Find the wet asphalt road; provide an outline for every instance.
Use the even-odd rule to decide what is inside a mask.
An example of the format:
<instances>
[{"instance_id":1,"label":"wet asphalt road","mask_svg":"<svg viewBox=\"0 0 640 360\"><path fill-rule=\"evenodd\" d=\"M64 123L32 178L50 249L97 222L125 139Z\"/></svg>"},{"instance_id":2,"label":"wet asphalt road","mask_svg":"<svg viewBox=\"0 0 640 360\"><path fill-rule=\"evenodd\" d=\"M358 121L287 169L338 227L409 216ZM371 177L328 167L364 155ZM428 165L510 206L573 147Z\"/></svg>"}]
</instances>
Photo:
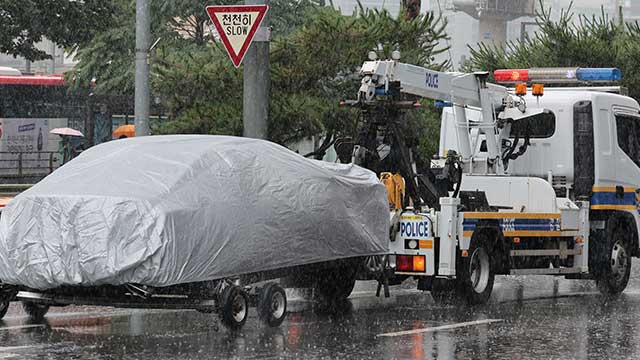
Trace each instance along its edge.
<instances>
[{"instance_id":1,"label":"wet asphalt road","mask_svg":"<svg viewBox=\"0 0 640 360\"><path fill-rule=\"evenodd\" d=\"M215 316L189 311L131 310L90 307L52 308L44 323L30 323L16 303L0 325L0 359L227 359L231 358L258 359L300 358L309 359L577 359L640 359L640 262L636 260L630 286L618 300L609 301L599 296L593 282L558 279L550 277L498 277L490 305L475 308L435 305L429 294L408 289L392 288L392 298L376 299L371 283L359 283L349 302L329 314L308 301L292 300L289 305L291 313L280 328L267 328L260 324L253 308L244 330L235 334L224 329L214 330ZM409 334L401 334L407 330L420 330Z\"/></svg>"}]
</instances>

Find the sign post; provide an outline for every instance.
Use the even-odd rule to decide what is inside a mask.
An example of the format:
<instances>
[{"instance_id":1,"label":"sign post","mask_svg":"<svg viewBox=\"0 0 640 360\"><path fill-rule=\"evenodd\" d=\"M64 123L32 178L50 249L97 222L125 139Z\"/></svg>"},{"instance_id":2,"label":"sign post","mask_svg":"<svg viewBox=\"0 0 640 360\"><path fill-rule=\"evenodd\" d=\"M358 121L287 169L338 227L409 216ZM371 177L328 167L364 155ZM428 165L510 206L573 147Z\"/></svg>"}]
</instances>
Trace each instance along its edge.
<instances>
[{"instance_id":1,"label":"sign post","mask_svg":"<svg viewBox=\"0 0 640 360\"><path fill-rule=\"evenodd\" d=\"M206 10L214 25L235 67L239 67L260 26L268 10L268 5L236 5L234 6L208 6Z\"/></svg>"},{"instance_id":2,"label":"sign post","mask_svg":"<svg viewBox=\"0 0 640 360\"><path fill-rule=\"evenodd\" d=\"M263 139L267 138L267 126L269 102L270 74L269 48L270 32L267 27L268 21L267 13L269 0L246 0L247 5L240 6L210 6L206 9L235 67L238 68L247 54L247 60L244 65L243 92L243 136Z\"/></svg>"}]
</instances>

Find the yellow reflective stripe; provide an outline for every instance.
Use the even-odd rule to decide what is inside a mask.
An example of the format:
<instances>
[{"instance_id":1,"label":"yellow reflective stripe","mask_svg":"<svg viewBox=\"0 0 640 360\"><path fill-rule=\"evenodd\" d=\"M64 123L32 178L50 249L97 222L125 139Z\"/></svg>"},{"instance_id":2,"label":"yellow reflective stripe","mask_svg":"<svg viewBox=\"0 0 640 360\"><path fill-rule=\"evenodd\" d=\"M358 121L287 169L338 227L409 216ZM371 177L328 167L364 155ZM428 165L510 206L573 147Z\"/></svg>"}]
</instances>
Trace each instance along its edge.
<instances>
[{"instance_id":1,"label":"yellow reflective stripe","mask_svg":"<svg viewBox=\"0 0 640 360\"><path fill-rule=\"evenodd\" d=\"M616 192L616 188L615 186L613 187L593 187L592 190L594 192ZM630 187L624 187L624 192L636 192L636 188Z\"/></svg>"},{"instance_id":2,"label":"yellow reflective stripe","mask_svg":"<svg viewBox=\"0 0 640 360\"><path fill-rule=\"evenodd\" d=\"M557 237L562 236L562 231L544 231L522 230L517 230L515 231L503 231L503 235L507 237ZM474 231L463 231L463 237L472 237Z\"/></svg>"},{"instance_id":3,"label":"yellow reflective stripe","mask_svg":"<svg viewBox=\"0 0 640 360\"><path fill-rule=\"evenodd\" d=\"M561 215L558 213L518 213L496 212L465 212L463 214L464 218L469 219L560 219Z\"/></svg>"},{"instance_id":4,"label":"yellow reflective stripe","mask_svg":"<svg viewBox=\"0 0 640 360\"><path fill-rule=\"evenodd\" d=\"M539 231L525 230L523 231L503 231L504 236L509 237L513 237L517 236L524 237L554 237L563 235L561 231Z\"/></svg>"},{"instance_id":5,"label":"yellow reflective stripe","mask_svg":"<svg viewBox=\"0 0 640 360\"><path fill-rule=\"evenodd\" d=\"M634 205L611 205L604 204L600 205L591 205L591 209L596 210L637 210L637 207Z\"/></svg>"},{"instance_id":6,"label":"yellow reflective stripe","mask_svg":"<svg viewBox=\"0 0 640 360\"><path fill-rule=\"evenodd\" d=\"M401 216L400 220L422 220L425 219L421 216L417 216L417 215L415 216Z\"/></svg>"}]
</instances>

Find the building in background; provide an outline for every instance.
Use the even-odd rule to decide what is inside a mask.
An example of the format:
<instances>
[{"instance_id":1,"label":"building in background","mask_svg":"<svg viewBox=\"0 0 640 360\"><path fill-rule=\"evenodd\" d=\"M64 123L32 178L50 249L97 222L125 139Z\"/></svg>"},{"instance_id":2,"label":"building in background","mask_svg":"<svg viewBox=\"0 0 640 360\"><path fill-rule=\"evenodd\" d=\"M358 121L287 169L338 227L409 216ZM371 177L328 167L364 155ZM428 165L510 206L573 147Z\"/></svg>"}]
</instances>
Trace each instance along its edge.
<instances>
[{"instance_id":1,"label":"building in background","mask_svg":"<svg viewBox=\"0 0 640 360\"><path fill-rule=\"evenodd\" d=\"M503 44L507 41L515 41L526 35L531 36L537 29L535 21L535 14L539 9L539 0L421 0L421 12L432 11L439 13L448 20L447 32L451 38L448 43L451 48L449 52L439 56L450 59L454 68L458 69L469 57L469 46L475 47L480 42L498 44ZM626 22L640 20L640 0L581 0L573 2L572 9L575 14L594 15L599 16L602 10L614 20L618 19L620 8ZM395 17L401 10L401 0L361 0L360 3L366 8L386 9ZM573 1L570 0L543 0L544 7L551 9L552 18L559 19L562 9L567 9ZM358 0L333 0L332 5L346 15L351 15L358 10Z\"/></svg>"},{"instance_id":2,"label":"building in background","mask_svg":"<svg viewBox=\"0 0 640 360\"><path fill-rule=\"evenodd\" d=\"M23 74L27 74L31 73L36 74L61 74L71 69L75 64L72 58L61 48L54 43L48 40L45 40L37 44L37 48L44 51L48 54L52 56L52 59L32 62L30 62L20 56L16 58L10 55L4 54L0 54L0 66L11 67L20 70Z\"/></svg>"}]
</instances>

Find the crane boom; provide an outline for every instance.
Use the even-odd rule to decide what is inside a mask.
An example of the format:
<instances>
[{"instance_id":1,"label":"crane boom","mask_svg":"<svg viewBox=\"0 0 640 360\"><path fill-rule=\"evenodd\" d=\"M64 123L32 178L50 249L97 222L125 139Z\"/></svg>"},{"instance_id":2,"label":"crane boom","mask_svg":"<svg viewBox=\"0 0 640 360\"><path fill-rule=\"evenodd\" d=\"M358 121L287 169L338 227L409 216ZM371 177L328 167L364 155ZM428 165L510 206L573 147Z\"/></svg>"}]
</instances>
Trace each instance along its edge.
<instances>
[{"instance_id":1,"label":"crane boom","mask_svg":"<svg viewBox=\"0 0 640 360\"><path fill-rule=\"evenodd\" d=\"M378 95L408 94L421 97L448 102L453 106L456 119L459 150L463 160L469 162L473 156L470 143L468 123L464 109L468 107L474 107L480 109L482 113L482 120L477 126L486 136L488 155L488 164L494 173L501 174L505 171L500 160L501 149L500 136L501 130L497 128L497 118L516 120L529 117L540 113L543 109L527 109L526 105L522 100L511 95L506 87L486 82L489 73L485 72L464 73L456 72L441 72L414 65L403 63L393 60L377 60L364 62L360 72L362 79L358 97L359 102L368 103L375 102Z\"/></svg>"},{"instance_id":2,"label":"crane boom","mask_svg":"<svg viewBox=\"0 0 640 360\"><path fill-rule=\"evenodd\" d=\"M363 64L360 73L363 77L360 93L367 102L382 90L388 91L391 82L400 82L402 93L415 95L420 97L449 102L463 106L482 107L490 104L482 104L481 89L487 89L492 95L493 105L500 106L504 97L508 95L507 89L503 86L486 83L487 72L468 73L450 72L440 72L409 64L389 60L387 61L368 61Z\"/></svg>"}]
</instances>

